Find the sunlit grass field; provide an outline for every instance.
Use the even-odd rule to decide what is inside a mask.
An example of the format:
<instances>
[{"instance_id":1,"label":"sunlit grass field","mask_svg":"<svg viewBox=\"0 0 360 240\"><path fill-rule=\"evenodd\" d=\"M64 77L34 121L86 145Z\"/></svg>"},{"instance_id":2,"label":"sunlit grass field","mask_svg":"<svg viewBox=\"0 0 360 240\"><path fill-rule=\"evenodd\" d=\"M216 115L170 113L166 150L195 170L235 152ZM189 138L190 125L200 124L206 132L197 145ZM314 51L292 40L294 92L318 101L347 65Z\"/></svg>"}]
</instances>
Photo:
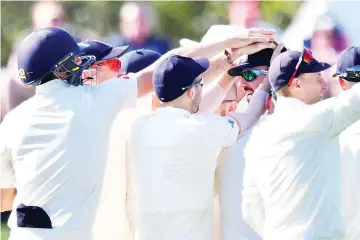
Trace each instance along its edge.
<instances>
[{"instance_id":1,"label":"sunlit grass field","mask_svg":"<svg viewBox=\"0 0 360 240\"><path fill-rule=\"evenodd\" d=\"M0 240L8 240L9 236L9 230L6 224L1 224L0 235Z\"/></svg>"}]
</instances>

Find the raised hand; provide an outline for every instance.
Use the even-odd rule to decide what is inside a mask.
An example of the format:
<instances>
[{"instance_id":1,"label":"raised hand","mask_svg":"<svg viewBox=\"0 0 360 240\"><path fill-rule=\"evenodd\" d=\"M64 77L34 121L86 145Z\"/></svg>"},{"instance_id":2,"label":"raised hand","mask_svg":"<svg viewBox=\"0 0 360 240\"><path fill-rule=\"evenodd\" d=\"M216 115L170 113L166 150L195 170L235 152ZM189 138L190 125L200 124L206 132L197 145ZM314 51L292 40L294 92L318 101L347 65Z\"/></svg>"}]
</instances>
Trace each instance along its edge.
<instances>
[{"instance_id":1,"label":"raised hand","mask_svg":"<svg viewBox=\"0 0 360 240\"><path fill-rule=\"evenodd\" d=\"M265 43L274 42L275 40L275 31L271 30L263 29L248 29L250 30L245 30L244 33L238 34L235 35L227 38L224 42L224 47L227 48L241 48L245 46L249 45L253 43Z\"/></svg>"},{"instance_id":2,"label":"raised hand","mask_svg":"<svg viewBox=\"0 0 360 240\"><path fill-rule=\"evenodd\" d=\"M246 55L250 55L260 51L264 49L270 48L275 49L276 47L275 43L271 42L257 42L235 49L231 49L231 55L232 59L236 59L234 62L236 63L240 57L246 54Z\"/></svg>"}]
</instances>

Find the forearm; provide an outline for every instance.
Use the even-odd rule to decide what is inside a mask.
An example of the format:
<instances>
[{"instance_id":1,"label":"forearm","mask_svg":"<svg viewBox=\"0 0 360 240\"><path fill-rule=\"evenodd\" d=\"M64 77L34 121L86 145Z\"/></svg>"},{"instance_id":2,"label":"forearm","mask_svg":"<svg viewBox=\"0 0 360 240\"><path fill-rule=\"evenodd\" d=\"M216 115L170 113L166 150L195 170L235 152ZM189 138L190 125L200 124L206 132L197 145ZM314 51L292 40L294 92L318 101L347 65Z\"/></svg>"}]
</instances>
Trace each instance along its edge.
<instances>
[{"instance_id":1,"label":"forearm","mask_svg":"<svg viewBox=\"0 0 360 240\"><path fill-rule=\"evenodd\" d=\"M177 48L170 51L165 54L153 64L137 73L135 73L138 83L138 97L145 96L153 90L152 77L153 72L156 67L161 61L167 57L172 54L184 56L189 57L204 57L211 58L215 55L221 51L225 50L226 41L207 44L199 44L195 46ZM226 57L223 53L211 61L211 65L209 69L203 76L207 84L207 80L210 79L215 80L209 76L216 76L221 74L226 65L227 61L225 61Z\"/></svg>"},{"instance_id":2,"label":"forearm","mask_svg":"<svg viewBox=\"0 0 360 240\"><path fill-rule=\"evenodd\" d=\"M226 56L225 56L224 52L220 52L222 53L219 53L214 57L210 60L210 65L209 69L202 74L202 76L204 79L205 84L209 84L217 80L217 81L224 76L224 72L225 72L231 67Z\"/></svg>"},{"instance_id":3,"label":"forearm","mask_svg":"<svg viewBox=\"0 0 360 240\"><path fill-rule=\"evenodd\" d=\"M14 188L1 188L1 212L10 211L12 210L13 206L14 199L16 195L16 189Z\"/></svg>"},{"instance_id":4,"label":"forearm","mask_svg":"<svg viewBox=\"0 0 360 240\"><path fill-rule=\"evenodd\" d=\"M267 92L263 89L259 88L254 94L245 112L239 113L232 113L231 116L237 120L238 124L241 129L241 132L246 130L253 126L258 120L263 113L264 115L265 109L265 101L267 96Z\"/></svg>"},{"instance_id":5,"label":"forearm","mask_svg":"<svg viewBox=\"0 0 360 240\"><path fill-rule=\"evenodd\" d=\"M153 91L153 85L152 76L155 66L154 64L135 74L138 84L138 98L145 96L151 92Z\"/></svg>"},{"instance_id":6,"label":"forearm","mask_svg":"<svg viewBox=\"0 0 360 240\"><path fill-rule=\"evenodd\" d=\"M171 54L179 55L193 58L196 57L202 57L209 58L209 59L213 57L220 52L224 51L225 47L226 48L227 44L226 40L222 41L219 41L211 43L203 44L205 43L200 43L192 46L186 47L182 47L174 49L168 52L166 55Z\"/></svg>"},{"instance_id":7,"label":"forearm","mask_svg":"<svg viewBox=\"0 0 360 240\"><path fill-rule=\"evenodd\" d=\"M215 83L210 86L209 87L208 91L205 92L202 99L199 107L199 111L201 112L214 113L219 107L222 102L225 98L228 92L234 83L234 78L230 76L225 72L219 77Z\"/></svg>"}]
</instances>

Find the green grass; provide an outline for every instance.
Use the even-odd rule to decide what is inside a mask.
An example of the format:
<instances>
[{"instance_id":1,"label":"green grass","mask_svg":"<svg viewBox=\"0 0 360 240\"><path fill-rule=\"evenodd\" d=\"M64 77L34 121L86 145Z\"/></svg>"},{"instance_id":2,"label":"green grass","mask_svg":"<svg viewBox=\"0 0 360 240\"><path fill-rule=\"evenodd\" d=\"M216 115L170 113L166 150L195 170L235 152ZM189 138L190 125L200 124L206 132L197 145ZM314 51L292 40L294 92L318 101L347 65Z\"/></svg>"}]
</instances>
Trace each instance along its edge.
<instances>
[{"instance_id":1,"label":"green grass","mask_svg":"<svg viewBox=\"0 0 360 240\"><path fill-rule=\"evenodd\" d=\"M9 229L6 224L1 224L0 235L0 240L8 240L9 236Z\"/></svg>"}]
</instances>

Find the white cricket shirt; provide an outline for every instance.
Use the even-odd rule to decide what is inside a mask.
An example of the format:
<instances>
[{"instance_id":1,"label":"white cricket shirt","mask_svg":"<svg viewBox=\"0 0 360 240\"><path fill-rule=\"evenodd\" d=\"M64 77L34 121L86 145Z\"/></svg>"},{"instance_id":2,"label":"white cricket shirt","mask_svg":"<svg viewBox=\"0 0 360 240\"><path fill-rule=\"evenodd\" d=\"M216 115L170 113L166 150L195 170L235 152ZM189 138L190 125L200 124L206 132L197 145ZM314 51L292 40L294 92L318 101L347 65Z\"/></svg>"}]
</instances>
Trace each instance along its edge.
<instances>
[{"instance_id":1,"label":"white cricket shirt","mask_svg":"<svg viewBox=\"0 0 360 240\"><path fill-rule=\"evenodd\" d=\"M244 154L244 150L253 129L249 129L239 134L237 142L222 152L219 157L219 165L217 169L218 177L219 190L218 190L221 214L221 230L222 240L259 240L261 239L244 220L242 214L242 198L243 180L245 161Z\"/></svg>"},{"instance_id":2,"label":"white cricket shirt","mask_svg":"<svg viewBox=\"0 0 360 240\"><path fill-rule=\"evenodd\" d=\"M35 96L22 104L7 115L0 128L1 186L7 188L16 187L17 191L13 211L9 220L9 225L12 230L10 239L91 239L92 224L99 197L107 156L109 132L113 119L120 110L136 105L137 94L137 79L115 79L104 82L98 86L71 86L59 80L54 80L37 87ZM53 229L26 228L18 228L16 221L16 208L21 203L30 206L38 206L44 209L51 219Z\"/></svg>"},{"instance_id":3,"label":"white cricket shirt","mask_svg":"<svg viewBox=\"0 0 360 240\"><path fill-rule=\"evenodd\" d=\"M243 204L243 212L245 220L266 240L292 240L343 239L344 233L344 224L341 216L340 167L339 145L333 140L347 127L360 118L360 83L348 91L341 93L338 97L322 101L316 104L308 105L294 98L279 97L275 107L275 112L263 120L254 128L245 151L246 163L244 177Z\"/></svg>"},{"instance_id":4,"label":"white cricket shirt","mask_svg":"<svg viewBox=\"0 0 360 240\"><path fill-rule=\"evenodd\" d=\"M152 94L148 95L138 99L136 108L129 108L120 112L115 118L111 130L109 142L108 156L101 194L100 202L97 211L93 228L94 236L96 240L110 239L133 240L134 230L136 228L135 205L133 190L133 184L128 154L128 141L132 123L141 116L152 112Z\"/></svg>"},{"instance_id":5,"label":"white cricket shirt","mask_svg":"<svg viewBox=\"0 0 360 240\"><path fill-rule=\"evenodd\" d=\"M355 240L360 239L360 144L360 120L358 120L341 134L339 140L340 144L341 156L341 172L342 208L342 212L345 224L346 230L346 240Z\"/></svg>"},{"instance_id":6,"label":"white cricket shirt","mask_svg":"<svg viewBox=\"0 0 360 240\"><path fill-rule=\"evenodd\" d=\"M208 240L212 238L213 208L214 198L213 194L214 174L217 162L217 153L220 147L228 147L235 142L239 131L238 127L232 118L215 115L205 115L197 114L193 115L186 111L181 109L167 107L158 109L152 114L139 118L133 125L130 137L130 160L132 165L135 188L138 228L135 234L135 240L149 240L153 239L160 240Z\"/></svg>"}]
</instances>

